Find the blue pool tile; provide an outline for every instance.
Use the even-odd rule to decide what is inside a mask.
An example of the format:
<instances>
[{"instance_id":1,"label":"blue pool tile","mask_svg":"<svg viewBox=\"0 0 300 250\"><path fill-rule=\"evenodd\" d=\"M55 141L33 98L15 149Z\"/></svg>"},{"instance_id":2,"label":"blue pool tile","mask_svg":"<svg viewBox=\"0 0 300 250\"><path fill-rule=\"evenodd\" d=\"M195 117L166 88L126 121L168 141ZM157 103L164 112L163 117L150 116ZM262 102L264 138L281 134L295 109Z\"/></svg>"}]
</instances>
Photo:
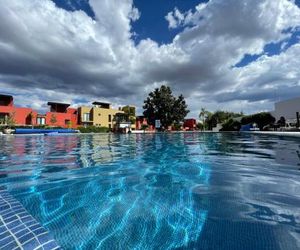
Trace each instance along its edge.
<instances>
[{"instance_id":1,"label":"blue pool tile","mask_svg":"<svg viewBox=\"0 0 300 250\"><path fill-rule=\"evenodd\" d=\"M26 224L27 223L34 221L34 219L30 216L24 218L22 218L21 221Z\"/></svg>"},{"instance_id":2,"label":"blue pool tile","mask_svg":"<svg viewBox=\"0 0 300 250\"><path fill-rule=\"evenodd\" d=\"M52 241L49 242L44 245L43 246L44 250L59 249L59 248L56 242Z\"/></svg>"},{"instance_id":3,"label":"blue pool tile","mask_svg":"<svg viewBox=\"0 0 300 250\"><path fill-rule=\"evenodd\" d=\"M19 238L22 237L22 236L27 234L30 233L30 230L29 230L26 228L16 233L15 236Z\"/></svg>"},{"instance_id":4,"label":"blue pool tile","mask_svg":"<svg viewBox=\"0 0 300 250\"><path fill-rule=\"evenodd\" d=\"M9 242L11 243L2 246L2 248L0 248L1 249L5 249L10 250L15 248L18 247L18 246L17 242L13 241Z\"/></svg>"},{"instance_id":5,"label":"blue pool tile","mask_svg":"<svg viewBox=\"0 0 300 250\"><path fill-rule=\"evenodd\" d=\"M6 227L4 226L0 226L0 233L2 233L6 231L7 231Z\"/></svg>"},{"instance_id":6,"label":"blue pool tile","mask_svg":"<svg viewBox=\"0 0 300 250\"><path fill-rule=\"evenodd\" d=\"M3 211L10 208L10 206L9 205L5 203L6 204L1 205L0 207L0 211L3 210Z\"/></svg>"},{"instance_id":7,"label":"blue pool tile","mask_svg":"<svg viewBox=\"0 0 300 250\"><path fill-rule=\"evenodd\" d=\"M10 233L8 231L5 231L1 233L0 231L0 239L4 239L5 237L10 236Z\"/></svg>"},{"instance_id":8,"label":"blue pool tile","mask_svg":"<svg viewBox=\"0 0 300 250\"><path fill-rule=\"evenodd\" d=\"M13 249L18 250L30 250L39 248L43 250L47 249L48 250L58 249L60 247L56 242L42 226L27 212L23 206L6 191L4 191L0 186L0 249L7 250Z\"/></svg>"},{"instance_id":9,"label":"blue pool tile","mask_svg":"<svg viewBox=\"0 0 300 250\"><path fill-rule=\"evenodd\" d=\"M14 237L10 235L10 236L4 238L0 240L0 246L4 246L8 244L9 244L9 243L14 241Z\"/></svg>"},{"instance_id":10,"label":"blue pool tile","mask_svg":"<svg viewBox=\"0 0 300 250\"><path fill-rule=\"evenodd\" d=\"M39 228L43 228L38 224L37 223L28 227L31 231L35 230Z\"/></svg>"},{"instance_id":11,"label":"blue pool tile","mask_svg":"<svg viewBox=\"0 0 300 250\"><path fill-rule=\"evenodd\" d=\"M22 245L26 242L31 240L35 238L35 235L33 233L29 233L27 234L22 236L18 239L19 241Z\"/></svg>"},{"instance_id":12,"label":"blue pool tile","mask_svg":"<svg viewBox=\"0 0 300 250\"><path fill-rule=\"evenodd\" d=\"M4 220L10 217L15 215L16 214L12 211L7 214L2 216Z\"/></svg>"},{"instance_id":13,"label":"blue pool tile","mask_svg":"<svg viewBox=\"0 0 300 250\"><path fill-rule=\"evenodd\" d=\"M19 220L15 221L14 221L7 224L5 225L10 229L11 229L18 226L20 224Z\"/></svg>"},{"instance_id":14,"label":"blue pool tile","mask_svg":"<svg viewBox=\"0 0 300 250\"><path fill-rule=\"evenodd\" d=\"M18 220L18 218L15 214L14 216L8 217L6 219L4 218L5 223L7 224L16 220Z\"/></svg>"},{"instance_id":15,"label":"blue pool tile","mask_svg":"<svg viewBox=\"0 0 300 250\"><path fill-rule=\"evenodd\" d=\"M45 234L41 235L40 235L37 237L39 242L42 244L44 244L48 242L49 240L49 235Z\"/></svg>"},{"instance_id":16,"label":"blue pool tile","mask_svg":"<svg viewBox=\"0 0 300 250\"><path fill-rule=\"evenodd\" d=\"M12 229L11 230L13 234L17 234L16 233L21 231L22 230L26 229L25 225L21 224L16 227Z\"/></svg>"},{"instance_id":17,"label":"blue pool tile","mask_svg":"<svg viewBox=\"0 0 300 250\"><path fill-rule=\"evenodd\" d=\"M39 245L40 247L40 243L35 239L37 238L33 238L33 239L23 244L23 248L26 249L34 249L38 247Z\"/></svg>"}]
</instances>

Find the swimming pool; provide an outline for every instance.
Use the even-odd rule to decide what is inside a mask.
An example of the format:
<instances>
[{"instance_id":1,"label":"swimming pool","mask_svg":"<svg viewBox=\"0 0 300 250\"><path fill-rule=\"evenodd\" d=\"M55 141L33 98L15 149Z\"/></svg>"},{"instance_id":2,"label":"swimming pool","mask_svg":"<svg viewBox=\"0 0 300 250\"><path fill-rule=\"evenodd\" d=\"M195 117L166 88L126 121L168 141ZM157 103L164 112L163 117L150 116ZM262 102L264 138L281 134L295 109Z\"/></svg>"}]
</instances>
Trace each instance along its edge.
<instances>
[{"instance_id":1,"label":"swimming pool","mask_svg":"<svg viewBox=\"0 0 300 250\"><path fill-rule=\"evenodd\" d=\"M219 133L181 133L177 134L86 135L44 136L0 136L0 186L6 187L13 196L22 203L29 213L51 232L58 243L65 249L287 249L300 249L300 142L299 138L262 135Z\"/></svg>"}]
</instances>

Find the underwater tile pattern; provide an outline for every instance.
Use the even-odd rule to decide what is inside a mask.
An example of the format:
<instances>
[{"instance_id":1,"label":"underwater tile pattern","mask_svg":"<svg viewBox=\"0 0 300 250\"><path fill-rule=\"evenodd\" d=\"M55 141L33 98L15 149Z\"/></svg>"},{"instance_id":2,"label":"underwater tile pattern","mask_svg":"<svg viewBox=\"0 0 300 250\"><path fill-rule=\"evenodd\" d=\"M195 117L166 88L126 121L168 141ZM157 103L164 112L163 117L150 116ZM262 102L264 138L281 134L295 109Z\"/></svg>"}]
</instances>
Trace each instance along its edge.
<instances>
[{"instance_id":1,"label":"underwater tile pattern","mask_svg":"<svg viewBox=\"0 0 300 250\"><path fill-rule=\"evenodd\" d=\"M4 189L0 189L0 250L13 250L11 249L19 250L49 250L60 249L59 245L56 242L50 235L47 230L42 227L25 209L17 200Z\"/></svg>"},{"instance_id":2,"label":"underwater tile pattern","mask_svg":"<svg viewBox=\"0 0 300 250\"><path fill-rule=\"evenodd\" d=\"M159 134L86 134L59 136L16 136L0 138L0 186L4 188L23 205L26 210L50 232L55 240L63 249L86 250L94 249L109 250L199 250L300 250L300 138L278 136L235 133L164 133Z\"/></svg>"}]
</instances>

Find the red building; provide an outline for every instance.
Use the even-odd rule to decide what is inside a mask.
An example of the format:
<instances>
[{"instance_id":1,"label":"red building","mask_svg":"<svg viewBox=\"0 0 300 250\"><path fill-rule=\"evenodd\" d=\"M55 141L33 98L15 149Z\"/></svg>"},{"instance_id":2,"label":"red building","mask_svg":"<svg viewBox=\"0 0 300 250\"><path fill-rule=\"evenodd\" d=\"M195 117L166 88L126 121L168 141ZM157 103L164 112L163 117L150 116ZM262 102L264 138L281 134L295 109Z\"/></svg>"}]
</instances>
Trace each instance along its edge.
<instances>
[{"instance_id":1,"label":"red building","mask_svg":"<svg viewBox=\"0 0 300 250\"><path fill-rule=\"evenodd\" d=\"M51 102L47 102L50 107L50 112L47 112L45 116L43 118L46 120L41 120L42 123L44 121L46 125L67 128L77 128L78 122L78 116L77 109L71 108L69 108L70 104Z\"/></svg>"},{"instance_id":2,"label":"red building","mask_svg":"<svg viewBox=\"0 0 300 250\"><path fill-rule=\"evenodd\" d=\"M137 116L136 119L136 130L143 130L143 127L147 127L147 130L151 130L150 131L154 130L154 127L151 125L149 125L147 119L143 116Z\"/></svg>"},{"instance_id":3,"label":"red building","mask_svg":"<svg viewBox=\"0 0 300 250\"><path fill-rule=\"evenodd\" d=\"M183 126L185 130L195 130L196 128L196 123L197 125L196 119L186 119L184 120L184 124Z\"/></svg>"},{"instance_id":4,"label":"red building","mask_svg":"<svg viewBox=\"0 0 300 250\"><path fill-rule=\"evenodd\" d=\"M35 125L43 125L59 127L66 128L77 128L78 124L78 118L77 109L69 108L70 104L59 103L51 102L47 102L50 107L50 112L47 112L45 115L39 114L31 108L15 107L13 101L13 97L9 95L0 95L0 125L8 125L13 124L18 126Z\"/></svg>"},{"instance_id":5,"label":"red building","mask_svg":"<svg viewBox=\"0 0 300 250\"><path fill-rule=\"evenodd\" d=\"M37 116L37 112L30 108L16 107L14 106L13 97L9 95L0 95L0 124L9 124L10 122L15 124L16 125L35 125L36 121L35 117Z\"/></svg>"}]
</instances>

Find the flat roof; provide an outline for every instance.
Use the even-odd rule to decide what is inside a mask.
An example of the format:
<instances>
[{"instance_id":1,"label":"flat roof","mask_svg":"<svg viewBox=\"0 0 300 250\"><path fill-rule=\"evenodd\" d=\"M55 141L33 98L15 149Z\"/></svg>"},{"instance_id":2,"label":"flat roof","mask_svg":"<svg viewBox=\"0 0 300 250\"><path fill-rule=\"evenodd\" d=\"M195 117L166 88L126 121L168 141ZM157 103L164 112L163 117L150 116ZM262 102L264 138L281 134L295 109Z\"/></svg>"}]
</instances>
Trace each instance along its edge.
<instances>
[{"instance_id":1,"label":"flat roof","mask_svg":"<svg viewBox=\"0 0 300 250\"><path fill-rule=\"evenodd\" d=\"M4 98L2 97L7 98L13 98L13 96L11 95L0 94L0 98Z\"/></svg>"},{"instance_id":2,"label":"flat roof","mask_svg":"<svg viewBox=\"0 0 300 250\"><path fill-rule=\"evenodd\" d=\"M96 101L91 104L96 105L111 105L111 103L104 102L100 102Z\"/></svg>"},{"instance_id":3,"label":"flat roof","mask_svg":"<svg viewBox=\"0 0 300 250\"><path fill-rule=\"evenodd\" d=\"M53 102L49 102L46 104L52 106L53 105L57 105L69 107L71 105L66 103Z\"/></svg>"}]
</instances>

